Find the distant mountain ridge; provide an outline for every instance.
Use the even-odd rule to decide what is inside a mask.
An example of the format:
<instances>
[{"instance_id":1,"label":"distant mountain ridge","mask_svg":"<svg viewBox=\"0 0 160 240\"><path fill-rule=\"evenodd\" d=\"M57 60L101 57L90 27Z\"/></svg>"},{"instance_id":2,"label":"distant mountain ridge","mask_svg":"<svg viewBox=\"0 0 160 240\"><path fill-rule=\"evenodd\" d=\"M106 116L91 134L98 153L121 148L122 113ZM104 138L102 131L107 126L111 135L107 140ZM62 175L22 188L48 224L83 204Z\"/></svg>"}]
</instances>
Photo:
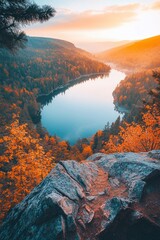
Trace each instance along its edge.
<instances>
[{"instance_id":1,"label":"distant mountain ridge","mask_svg":"<svg viewBox=\"0 0 160 240\"><path fill-rule=\"evenodd\" d=\"M32 122L35 115L39 112L39 108L36 102L36 98L40 95L49 93L58 87L65 85L72 80L76 79L83 75L89 75L97 73L100 74L105 73L110 71L110 67L101 62L96 61L93 55L81 49L75 47L73 43L58 39L35 37L28 37L28 42L26 43L26 47L17 51L16 54L12 54L5 49L0 49L0 79L2 84L1 91L6 85L10 87L10 91L15 92L13 91L19 92L25 88L28 93L28 104L31 100L31 102L28 107L33 109L30 112L32 116ZM19 97L22 101L21 97L21 93L17 96L15 93L11 95L9 92L4 90L2 92L2 96L6 94L5 99L13 97L12 102L16 101ZM30 95L34 95L35 96L31 99Z\"/></svg>"},{"instance_id":2,"label":"distant mountain ridge","mask_svg":"<svg viewBox=\"0 0 160 240\"><path fill-rule=\"evenodd\" d=\"M51 38L39 37L28 37L27 47L40 48L62 47L67 48L75 48L74 44L70 42L64 40Z\"/></svg>"},{"instance_id":3,"label":"distant mountain ridge","mask_svg":"<svg viewBox=\"0 0 160 240\"><path fill-rule=\"evenodd\" d=\"M89 42L79 43L75 44L76 46L81 48L94 54L104 51L120 46L130 43L132 41L124 40L122 41L113 41L97 42L91 42L87 43Z\"/></svg>"},{"instance_id":4,"label":"distant mountain ridge","mask_svg":"<svg viewBox=\"0 0 160 240\"><path fill-rule=\"evenodd\" d=\"M125 68L135 71L139 70L152 68L159 67L160 65L160 35L138 41L129 43L119 47L114 48L110 50L105 51L98 54L96 56L101 59L108 62L111 62L117 65L118 67Z\"/></svg>"}]
</instances>

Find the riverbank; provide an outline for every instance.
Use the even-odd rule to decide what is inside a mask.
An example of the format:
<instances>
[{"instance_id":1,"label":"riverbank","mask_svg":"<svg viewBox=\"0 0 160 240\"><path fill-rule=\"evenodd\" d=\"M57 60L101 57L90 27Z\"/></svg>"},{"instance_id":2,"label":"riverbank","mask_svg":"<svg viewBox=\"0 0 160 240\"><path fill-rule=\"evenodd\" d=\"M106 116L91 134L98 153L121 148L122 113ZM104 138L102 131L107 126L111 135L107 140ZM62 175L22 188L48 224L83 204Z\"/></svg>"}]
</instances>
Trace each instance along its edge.
<instances>
[{"instance_id":1,"label":"riverbank","mask_svg":"<svg viewBox=\"0 0 160 240\"><path fill-rule=\"evenodd\" d=\"M67 86L67 88L72 86L73 85L78 83L78 81L81 82L83 80L84 81L91 77L92 78L99 76L102 76L109 75L111 69L110 68L109 72L93 73L81 75L78 77L74 79L69 80L66 84L62 85L59 86L54 89L48 93L46 94L41 94L37 96L37 99L44 97L46 97L57 92L57 91L65 89L65 91Z\"/></svg>"},{"instance_id":2,"label":"riverbank","mask_svg":"<svg viewBox=\"0 0 160 240\"><path fill-rule=\"evenodd\" d=\"M122 114L129 113L130 111L130 110L125 108L124 106L120 106L116 103L114 103L116 111L117 111Z\"/></svg>"}]
</instances>

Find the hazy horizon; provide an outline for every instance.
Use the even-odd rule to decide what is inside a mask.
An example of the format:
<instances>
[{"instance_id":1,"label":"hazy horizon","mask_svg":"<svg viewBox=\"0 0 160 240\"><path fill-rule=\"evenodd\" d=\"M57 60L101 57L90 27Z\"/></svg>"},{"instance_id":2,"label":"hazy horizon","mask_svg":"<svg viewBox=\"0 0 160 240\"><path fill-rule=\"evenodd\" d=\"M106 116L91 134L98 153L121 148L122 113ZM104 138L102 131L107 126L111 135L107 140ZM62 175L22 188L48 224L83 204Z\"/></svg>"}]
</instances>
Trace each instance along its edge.
<instances>
[{"instance_id":1,"label":"hazy horizon","mask_svg":"<svg viewBox=\"0 0 160 240\"><path fill-rule=\"evenodd\" d=\"M89 52L93 54L99 53L110 49L115 48L120 46L125 45L129 43L140 41L146 39L148 38L139 39L135 40L124 40L118 41L120 40L114 41L108 41L110 40L96 42L88 41L84 42L86 41L76 42L76 43L65 39L52 37L38 36L34 36L28 35L28 37L35 37L48 38L61 40L70 42L74 44L75 46L76 47L84 50ZM150 38L155 37L160 35L153 35L155 36L151 36Z\"/></svg>"},{"instance_id":2,"label":"hazy horizon","mask_svg":"<svg viewBox=\"0 0 160 240\"><path fill-rule=\"evenodd\" d=\"M55 8L56 12L56 16L43 24L37 23L24 27L24 31L31 36L48 37L61 39L72 42L76 45L84 43L89 43L114 41L133 41L147 38L158 35L160 34L160 29L158 24L160 21L160 1L154 1L150 0L144 1L142 0L140 4L138 0L125 0L121 1L117 0L109 1L102 0L99 2L92 0L76 2L72 0L65 1L61 0L57 2L52 2L48 0L35 0L36 4L43 5L48 4Z\"/></svg>"}]
</instances>

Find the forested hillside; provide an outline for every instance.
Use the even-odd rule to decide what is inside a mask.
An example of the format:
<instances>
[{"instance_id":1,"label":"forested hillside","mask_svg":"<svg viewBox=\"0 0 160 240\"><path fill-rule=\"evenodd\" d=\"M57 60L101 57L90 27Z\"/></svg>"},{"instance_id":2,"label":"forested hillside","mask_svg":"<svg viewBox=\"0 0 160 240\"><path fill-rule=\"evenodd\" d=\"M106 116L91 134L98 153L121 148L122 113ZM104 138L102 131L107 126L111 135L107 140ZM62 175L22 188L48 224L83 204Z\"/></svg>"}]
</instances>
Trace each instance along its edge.
<instances>
[{"instance_id":1,"label":"forested hillside","mask_svg":"<svg viewBox=\"0 0 160 240\"><path fill-rule=\"evenodd\" d=\"M149 91L157 86L157 82L155 78L153 78L153 71L155 70L160 71L160 67L156 69L148 70L128 75L125 79L121 81L119 85L116 88L113 93L114 101L114 103L118 110L120 106L121 107L125 109L130 110L134 108L138 108L142 107L143 103L143 101L149 101L151 97L148 93Z\"/></svg>"},{"instance_id":2,"label":"forested hillside","mask_svg":"<svg viewBox=\"0 0 160 240\"><path fill-rule=\"evenodd\" d=\"M133 151L146 151L150 149L158 149L160 146L159 131L160 113L159 115L160 104L159 100L160 92L160 40L160 36L157 36L132 43L98 54L97 56L106 61L111 62L119 68L129 70L129 72L125 79L121 81L113 92L115 108L120 112L124 113L122 121L119 116L116 121L110 125L107 123L103 131L98 131L94 136L92 140L92 150L95 152L101 151L106 153L114 152Z\"/></svg>"},{"instance_id":3,"label":"forested hillside","mask_svg":"<svg viewBox=\"0 0 160 240\"><path fill-rule=\"evenodd\" d=\"M95 0L76 2L62 0L58 1L34 0L0 0L0 240L96 240L158 240L160 235L160 161L160 37L159 32L160 8L157 0L140 1L136 0L128 1L95 1ZM80 46L84 46L91 51L94 55L75 46L72 42Z\"/></svg>"},{"instance_id":4,"label":"forested hillside","mask_svg":"<svg viewBox=\"0 0 160 240\"><path fill-rule=\"evenodd\" d=\"M149 90L145 89L144 94L145 98L143 104L140 98L143 92L139 91L135 87L137 83L133 84L133 97L136 97L131 100L133 100L130 112L124 115L123 120L118 117L116 121L110 125L108 123L103 131L98 131L94 136L91 144L93 152L113 153L116 152L143 152L155 149L159 149L160 145L160 130L159 126L160 122L160 72L154 71L151 76L153 83L152 88ZM129 76L124 82L124 86L123 91L127 90L126 86L128 78L131 79ZM124 100L127 105L127 97L130 101L130 94L128 94ZM145 79L148 79L141 73L144 78L144 83L145 87L147 87ZM137 82L139 82L138 73L132 76L137 77ZM120 90L118 87L116 91ZM140 102L141 106L137 103Z\"/></svg>"},{"instance_id":5,"label":"forested hillside","mask_svg":"<svg viewBox=\"0 0 160 240\"><path fill-rule=\"evenodd\" d=\"M146 69L159 67L160 57L160 37L159 35L154 37L130 43L110 50L97 54L97 57L107 62L111 62L115 64L116 64L116 66L124 69L128 69L133 72L134 71L138 71Z\"/></svg>"},{"instance_id":6,"label":"forested hillside","mask_svg":"<svg viewBox=\"0 0 160 240\"><path fill-rule=\"evenodd\" d=\"M74 159L80 161L85 159L93 153L99 151L105 153L131 151L135 152L140 151L148 151L154 149L158 149L160 144L158 122L160 121L159 116L159 89L159 68L154 68L155 73L150 69L127 76L114 91L114 97L115 105L131 110L129 114L125 114L125 118L122 121L119 116L116 121L110 125L106 120L106 125L103 130L99 130L94 136L89 139L81 139L72 147L68 142L59 140L58 136L50 136L40 124L41 114L41 103L37 101L37 97L42 94L46 95L59 87L66 86L81 76L96 73L98 74L109 73L110 67L93 59L93 56L86 52L77 48L72 44L63 40L40 38L29 38L27 48L20 50L17 55L13 55L5 50L0 50L0 72L1 79L0 98L1 104L0 108L1 114L1 130L2 136L0 140L1 144L1 157L0 174L2 182L0 206L3 207L2 218L7 211L26 196L49 172L59 160ZM145 105L142 104L145 99Z\"/></svg>"},{"instance_id":7,"label":"forested hillside","mask_svg":"<svg viewBox=\"0 0 160 240\"><path fill-rule=\"evenodd\" d=\"M26 48L22 50L19 50L18 54L12 55L8 52L4 50L0 50L0 69L1 83L5 85L9 85L13 88L26 88L31 91L36 89L40 95L40 93L47 93L59 85L67 83L70 80L78 77L84 74L95 73L108 72L109 68L105 65L94 60L93 59L92 55L82 50L78 49L71 43L60 40L49 39L41 38L29 38L29 40Z\"/></svg>"},{"instance_id":8,"label":"forested hillside","mask_svg":"<svg viewBox=\"0 0 160 240\"><path fill-rule=\"evenodd\" d=\"M46 94L53 90L57 87L65 84L71 80L83 75L94 73L101 73L108 72L110 68L104 64L98 62L92 59L92 55L82 50L75 48L73 44L61 40L40 38L29 38L27 48L20 50L15 56L4 50L0 50L0 61L1 91L2 103L5 104L15 103L17 107L25 110L20 112L24 115L25 121L29 120L27 115L28 113L34 122L38 122L40 117L39 106L35 98L40 94ZM8 118L8 114L3 113L4 117ZM1 107L5 110L3 106Z\"/></svg>"},{"instance_id":9,"label":"forested hillside","mask_svg":"<svg viewBox=\"0 0 160 240\"><path fill-rule=\"evenodd\" d=\"M0 49L0 88L1 134L1 157L0 166L1 188L1 199L0 204L3 209L1 217L13 206L25 197L50 171L54 166L57 161L64 159L83 159L93 152L86 142L79 142L79 145L71 147L66 141L59 141L57 136L51 137L42 127L40 123L41 113L41 104L37 102L37 96L41 94L46 94L60 86L64 85L70 81L80 76L95 73L109 73L110 67L93 59L92 55L82 50L78 49L71 43L62 40L41 38L29 38L26 48L18 51L14 56L5 50Z\"/></svg>"}]
</instances>

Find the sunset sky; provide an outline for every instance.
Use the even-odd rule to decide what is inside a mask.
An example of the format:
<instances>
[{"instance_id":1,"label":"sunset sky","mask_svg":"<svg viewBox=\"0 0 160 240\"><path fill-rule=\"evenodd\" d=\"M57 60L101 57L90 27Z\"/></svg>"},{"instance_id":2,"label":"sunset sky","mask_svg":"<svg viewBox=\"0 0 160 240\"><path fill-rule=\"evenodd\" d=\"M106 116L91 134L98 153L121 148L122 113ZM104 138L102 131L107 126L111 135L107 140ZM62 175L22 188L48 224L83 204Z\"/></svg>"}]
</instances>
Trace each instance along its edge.
<instances>
[{"instance_id":1,"label":"sunset sky","mask_svg":"<svg viewBox=\"0 0 160 240\"><path fill-rule=\"evenodd\" d=\"M108 41L131 40L143 39L149 37L160 34L160 1L148 0L140 0L142 1L134 0L79 0L81 1L73 0L35 0L36 4L43 5L47 4L54 7L56 11L56 16L49 21L42 24L39 23L28 26L25 29L28 35L33 36L38 36L58 38L70 41L74 43L83 42L101 42Z\"/></svg>"}]
</instances>

